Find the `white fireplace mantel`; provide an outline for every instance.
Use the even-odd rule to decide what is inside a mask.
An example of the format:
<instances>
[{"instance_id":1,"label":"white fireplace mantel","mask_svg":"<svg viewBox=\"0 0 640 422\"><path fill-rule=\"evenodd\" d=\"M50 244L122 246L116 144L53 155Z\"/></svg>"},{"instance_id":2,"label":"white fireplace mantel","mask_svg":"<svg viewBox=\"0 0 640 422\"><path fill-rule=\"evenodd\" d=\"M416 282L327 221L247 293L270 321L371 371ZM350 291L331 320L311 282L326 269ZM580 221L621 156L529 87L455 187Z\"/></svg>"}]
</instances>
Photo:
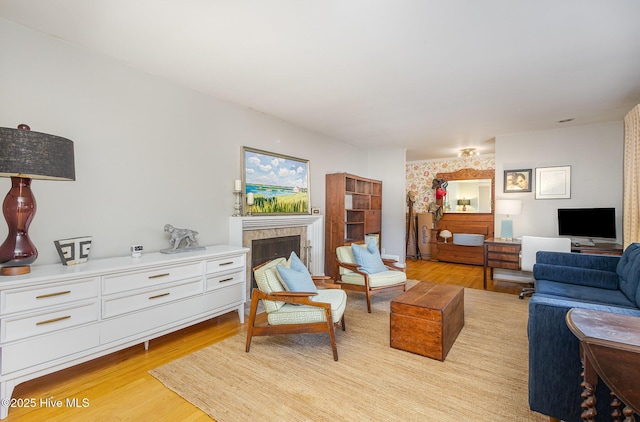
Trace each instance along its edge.
<instances>
[{"instance_id":1,"label":"white fireplace mantel","mask_svg":"<svg viewBox=\"0 0 640 422\"><path fill-rule=\"evenodd\" d=\"M277 215L273 216L229 217L229 244L233 246L243 246L243 232L249 230L256 230L280 228L306 227L307 231L306 236L311 248L310 253L309 271L315 275L324 275L324 221L322 215Z\"/></svg>"}]
</instances>

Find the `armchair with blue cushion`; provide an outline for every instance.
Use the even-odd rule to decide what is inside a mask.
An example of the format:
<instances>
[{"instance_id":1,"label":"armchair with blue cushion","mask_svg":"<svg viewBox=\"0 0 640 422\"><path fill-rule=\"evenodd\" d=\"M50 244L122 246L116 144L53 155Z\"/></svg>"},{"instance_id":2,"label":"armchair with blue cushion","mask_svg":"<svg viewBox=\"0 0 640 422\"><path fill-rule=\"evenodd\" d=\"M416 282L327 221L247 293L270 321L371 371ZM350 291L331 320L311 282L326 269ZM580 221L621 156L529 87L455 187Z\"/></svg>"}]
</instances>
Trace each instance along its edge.
<instances>
[{"instance_id":1,"label":"armchair with blue cushion","mask_svg":"<svg viewBox=\"0 0 640 422\"><path fill-rule=\"evenodd\" d=\"M382 259L375 243L371 241L368 245L354 244L347 246L339 246L336 250L336 282L345 290L365 292L368 312L371 313L371 296L384 291L399 289L405 292L407 279L403 268L396 266L394 260Z\"/></svg>"},{"instance_id":2,"label":"armchair with blue cushion","mask_svg":"<svg viewBox=\"0 0 640 422\"><path fill-rule=\"evenodd\" d=\"M347 294L327 276L312 276L297 255L292 251L289 259L277 258L254 268L254 275L258 288L253 289L246 341L246 352L250 351L253 336L263 336L285 334L328 333L331 344L334 360L338 360L335 332L336 325L345 330L344 312L346 308ZM266 322L259 323L257 319L258 305L261 300L266 314Z\"/></svg>"},{"instance_id":3,"label":"armchair with blue cushion","mask_svg":"<svg viewBox=\"0 0 640 422\"><path fill-rule=\"evenodd\" d=\"M580 360L580 348L578 339L571 333L566 323L566 314L572 308L583 308L636 316L640 317L640 243L633 243L627 247L622 256L614 256L551 252L538 252L533 273L535 280L535 292L530 300L528 328L529 344L529 402L531 410L544 414L554 419L570 422L581 420L582 366ZM610 420L610 392L604 383L600 383L596 391L598 421Z\"/></svg>"}]
</instances>

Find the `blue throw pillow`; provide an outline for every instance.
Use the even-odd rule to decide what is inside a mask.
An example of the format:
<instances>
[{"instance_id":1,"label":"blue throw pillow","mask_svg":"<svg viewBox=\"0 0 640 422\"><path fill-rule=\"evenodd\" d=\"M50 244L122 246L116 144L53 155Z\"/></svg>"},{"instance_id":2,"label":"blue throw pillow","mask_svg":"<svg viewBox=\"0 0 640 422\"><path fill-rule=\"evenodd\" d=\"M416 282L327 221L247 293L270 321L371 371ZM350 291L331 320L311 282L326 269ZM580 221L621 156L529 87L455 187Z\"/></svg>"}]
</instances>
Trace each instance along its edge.
<instances>
[{"instance_id":1,"label":"blue throw pillow","mask_svg":"<svg viewBox=\"0 0 640 422\"><path fill-rule=\"evenodd\" d=\"M276 272L283 286L287 291L296 292L317 292L317 288L314 283L306 267L293 251L292 252L287 266L279 265L276 266Z\"/></svg>"},{"instance_id":2,"label":"blue throw pillow","mask_svg":"<svg viewBox=\"0 0 640 422\"><path fill-rule=\"evenodd\" d=\"M309 272L304 264L296 254L296 253L292 251L286 266L287 267L300 272Z\"/></svg>"},{"instance_id":3,"label":"blue throw pillow","mask_svg":"<svg viewBox=\"0 0 640 422\"><path fill-rule=\"evenodd\" d=\"M352 250L354 255L355 263L359 266L361 271L370 274L380 273L389 270L384 264L382 260L377 247L374 241L370 241L365 249L364 245L352 244Z\"/></svg>"}]
</instances>

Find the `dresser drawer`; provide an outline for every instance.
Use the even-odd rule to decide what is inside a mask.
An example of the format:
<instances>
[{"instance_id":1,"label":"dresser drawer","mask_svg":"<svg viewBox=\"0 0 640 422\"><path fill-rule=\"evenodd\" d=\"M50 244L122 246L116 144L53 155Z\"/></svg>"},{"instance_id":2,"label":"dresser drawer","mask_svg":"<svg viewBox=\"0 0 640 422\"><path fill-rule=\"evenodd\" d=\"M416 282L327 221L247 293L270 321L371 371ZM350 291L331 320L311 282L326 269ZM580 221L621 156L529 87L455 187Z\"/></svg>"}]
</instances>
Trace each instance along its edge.
<instances>
[{"instance_id":1,"label":"dresser drawer","mask_svg":"<svg viewBox=\"0 0 640 422\"><path fill-rule=\"evenodd\" d=\"M54 333L36 338L18 342L2 347L1 371L3 376L13 372L26 369L33 370L47 366L49 362L71 355L78 354L95 347L99 346L99 331L95 323L85 326Z\"/></svg>"},{"instance_id":2,"label":"dresser drawer","mask_svg":"<svg viewBox=\"0 0 640 422\"><path fill-rule=\"evenodd\" d=\"M488 267L497 268L507 269L518 270L520 269L520 265L518 261L511 261L489 260L488 259L487 264Z\"/></svg>"},{"instance_id":3,"label":"dresser drawer","mask_svg":"<svg viewBox=\"0 0 640 422\"><path fill-rule=\"evenodd\" d=\"M508 253L519 254L520 250L520 245L516 244L512 245L490 244L487 244L486 247L488 252Z\"/></svg>"},{"instance_id":4,"label":"dresser drawer","mask_svg":"<svg viewBox=\"0 0 640 422\"><path fill-rule=\"evenodd\" d=\"M214 292L216 293L209 293L204 295L204 307L205 311L208 311L235 305L239 305L243 303L244 291L244 285L234 285L230 286L226 286Z\"/></svg>"},{"instance_id":5,"label":"dresser drawer","mask_svg":"<svg viewBox=\"0 0 640 422\"><path fill-rule=\"evenodd\" d=\"M208 274L213 273L219 271L225 271L238 268L243 268L245 264L246 256L242 254L241 256L237 256L226 258L207 261L207 265L206 272Z\"/></svg>"},{"instance_id":6,"label":"dresser drawer","mask_svg":"<svg viewBox=\"0 0 640 422\"><path fill-rule=\"evenodd\" d=\"M2 334L1 339L3 343L40 335L99 320L98 319L98 310L97 301L86 303L79 303L75 306L66 307L48 312L39 313L2 319L0 325Z\"/></svg>"},{"instance_id":7,"label":"dresser drawer","mask_svg":"<svg viewBox=\"0 0 640 422\"><path fill-rule=\"evenodd\" d=\"M165 284L190 278L202 276L202 262L197 262L188 264L162 267L158 267L150 270L109 275L102 276L102 294L108 294L117 293L155 286L159 284Z\"/></svg>"},{"instance_id":8,"label":"dresser drawer","mask_svg":"<svg viewBox=\"0 0 640 422\"><path fill-rule=\"evenodd\" d=\"M206 277L205 291L209 291L236 284L240 283L244 284L245 275L243 270L239 270L241 271L229 272L223 274L211 275Z\"/></svg>"},{"instance_id":9,"label":"dresser drawer","mask_svg":"<svg viewBox=\"0 0 640 422\"><path fill-rule=\"evenodd\" d=\"M187 320L195 318L203 313L202 295L182 300L168 303L162 306L149 308L135 313L131 313L113 318L103 320L100 325L100 340L101 344L107 344L113 341L123 341L155 332L168 325L177 325Z\"/></svg>"},{"instance_id":10,"label":"dresser drawer","mask_svg":"<svg viewBox=\"0 0 640 422\"><path fill-rule=\"evenodd\" d=\"M203 291L201 278L189 282L164 286L160 288L136 294L103 299L102 314L102 318L108 318L134 311L140 310L200 294Z\"/></svg>"},{"instance_id":11,"label":"dresser drawer","mask_svg":"<svg viewBox=\"0 0 640 422\"><path fill-rule=\"evenodd\" d=\"M2 315L30 310L34 310L90 298L96 297L98 292L98 278L88 278L66 283L58 283L45 286L4 290L0 294L0 306Z\"/></svg>"},{"instance_id":12,"label":"dresser drawer","mask_svg":"<svg viewBox=\"0 0 640 422\"><path fill-rule=\"evenodd\" d=\"M510 262L518 264L519 262L519 254L515 253L501 253L489 252L487 255L487 259L490 261L495 261Z\"/></svg>"}]
</instances>

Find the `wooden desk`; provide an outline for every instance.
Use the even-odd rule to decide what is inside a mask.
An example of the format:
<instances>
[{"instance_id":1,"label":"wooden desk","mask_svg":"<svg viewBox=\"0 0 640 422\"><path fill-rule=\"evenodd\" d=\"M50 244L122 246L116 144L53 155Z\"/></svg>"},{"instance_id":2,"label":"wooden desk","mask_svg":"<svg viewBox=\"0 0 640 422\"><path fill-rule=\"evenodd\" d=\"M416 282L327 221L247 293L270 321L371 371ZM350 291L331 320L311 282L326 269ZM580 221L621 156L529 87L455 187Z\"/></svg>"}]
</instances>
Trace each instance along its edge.
<instances>
[{"instance_id":1,"label":"wooden desk","mask_svg":"<svg viewBox=\"0 0 640 422\"><path fill-rule=\"evenodd\" d=\"M640 317L629 316L591 310L574 308L569 311L566 316L567 325L580 341L580 357L583 363L584 371L582 419L586 421L595 420L595 391L598 379L602 379L616 397L612 402L612 419L616 421L622 420L620 410L621 405L620 400L626 405L622 411L625 422L634 421L633 413L640 413L640 390L637 375L637 371L640 364Z\"/></svg>"},{"instance_id":2,"label":"wooden desk","mask_svg":"<svg viewBox=\"0 0 640 422\"><path fill-rule=\"evenodd\" d=\"M512 240L508 240L497 238L490 238L485 240L484 245L484 261L483 284L485 290L487 287L487 269L490 269L490 279L493 280L493 269L498 268L514 270L520 270L520 261L521 241L516 239ZM579 245L572 244L571 252L576 253L580 253L606 255L622 255L623 251L623 246L619 244L607 243L597 243L593 246Z\"/></svg>"},{"instance_id":3,"label":"wooden desk","mask_svg":"<svg viewBox=\"0 0 640 422\"><path fill-rule=\"evenodd\" d=\"M485 239L484 246L483 288L487 289L487 268L490 268L490 278L493 279L493 268L499 268L515 270L520 270L520 259L521 241L517 240L506 240L495 238Z\"/></svg>"}]
</instances>

